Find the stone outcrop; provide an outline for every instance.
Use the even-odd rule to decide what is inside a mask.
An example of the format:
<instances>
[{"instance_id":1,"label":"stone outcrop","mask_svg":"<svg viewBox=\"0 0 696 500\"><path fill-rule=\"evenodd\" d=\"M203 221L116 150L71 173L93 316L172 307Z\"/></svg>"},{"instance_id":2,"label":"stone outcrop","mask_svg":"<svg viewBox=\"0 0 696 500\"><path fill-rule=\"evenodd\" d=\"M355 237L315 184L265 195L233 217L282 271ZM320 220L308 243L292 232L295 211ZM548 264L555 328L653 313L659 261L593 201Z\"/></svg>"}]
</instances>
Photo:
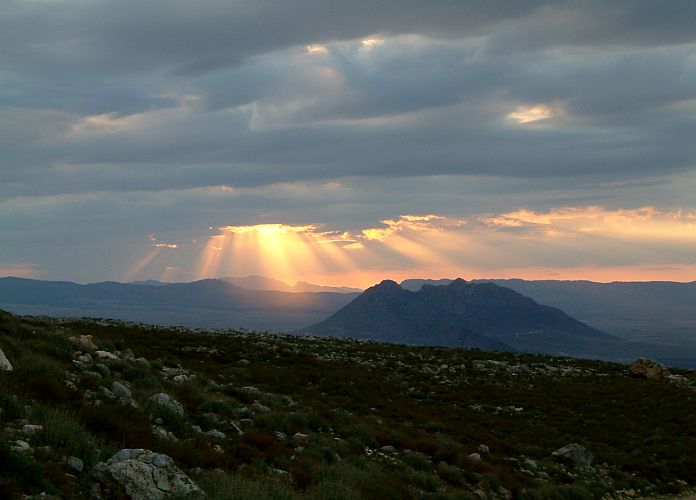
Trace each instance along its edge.
<instances>
[{"instance_id":1,"label":"stone outcrop","mask_svg":"<svg viewBox=\"0 0 696 500\"><path fill-rule=\"evenodd\" d=\"M94 468L92 473L94 478L98 481L102 498L128 498L134 500L156 500L174 497L201 498L206 495L200 489L182 470L177 467L169 456L144 449L122 449L107 461L98 463Z\"/></svg>"},{"instance_id":2,"label":"stone outcrop","mask_svg":"<svg viewBox=\"0 0 696 500\"><path fill-rule=\"evenodd\" d=\"M0 349L0 370L10 371L14 370L12 365L5 355L1 348Z\"/></svg>"},{"instance_id":3,"label":"stone outcrop","mask_svg":"<svg viewBox=\"0 0 696 500\"><path fill-rule=\"evenodd\" d=\"M165 393L160 393L153 395L150 399L152 402L163 407L180 416L184 416L184 409L182 404L177 401L169 395Z\"/></svg>"},{"instance_id":4,"label":"stone outcrop","mask_svg":"<svg viewBox=\"0 0 696 500\"><path fill-rule=\"evenodd\" d=\"M591 465L594 459L594 457L592 453L584 447L578 444L572 443L555 450L552 454L553 458L559 461L581 465Z\"/></svg>"},{"instance_id":5,"label":"stone outcrop","mask_svg":"<svg viewBox=\"0 0 696 500\"><path fill-rule=\"evenodd\" d=\"M630 374L637 377L641 377L652 380L662 380L666 374L666 370L663 365L653 360L645 358L638 358L629 368Z\"/></svg>"}]
</instances>

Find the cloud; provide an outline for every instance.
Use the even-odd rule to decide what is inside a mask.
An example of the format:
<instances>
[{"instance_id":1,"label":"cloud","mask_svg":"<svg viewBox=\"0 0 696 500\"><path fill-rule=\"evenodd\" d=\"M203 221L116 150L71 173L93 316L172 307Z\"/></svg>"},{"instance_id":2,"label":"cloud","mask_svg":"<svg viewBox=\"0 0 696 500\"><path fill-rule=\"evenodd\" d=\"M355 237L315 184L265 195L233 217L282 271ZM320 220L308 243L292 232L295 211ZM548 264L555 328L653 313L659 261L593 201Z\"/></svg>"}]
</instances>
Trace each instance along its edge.
<instances>
[{"instance_id":1,"label":"cloud","mask_svg":"<svg viewBox=\"0 0 696 500\"><path fill-rule=\"evenodd\" d=\"M468 2L433 1L335 2L209 1L200 5L181 0L86 2L79 0L9 0L0 17L0 145L0 230L6 243L0 251L1 262L36 261L42 270L65 268L66 273L112 275L95 261L115 248L127 255L150 233L181 246L171 254L184 255L189 241L210 236L200 228L284 223L290 227L316 223L318 232L350 233L340 245L400 262L398 249L377 248L381 238L451 233L466 234L474 228L493 238L541 230L519 214L522 206L541 219L560 207L602 205L608 212L630 206L654 206L659 213L695 211L696 159L693 138L696 127L696 7L689 1L558 2L552 1ZM437 214L445 219L413 221L393 214ZM404 262L428 257L428 251L414 248ZM554 219L553 230L565 234L570 225ZM126 264L114 262L112 274L123 275ZM455 220L469 220L465 228L444 227ZM481 213L499 221L498 226L478 220ZM50 245L59 245L50 258L41 255ZM73 263L77 254L91 266ZM655 224L670 224L657 216Z\"/></svg>"}]
</instances>

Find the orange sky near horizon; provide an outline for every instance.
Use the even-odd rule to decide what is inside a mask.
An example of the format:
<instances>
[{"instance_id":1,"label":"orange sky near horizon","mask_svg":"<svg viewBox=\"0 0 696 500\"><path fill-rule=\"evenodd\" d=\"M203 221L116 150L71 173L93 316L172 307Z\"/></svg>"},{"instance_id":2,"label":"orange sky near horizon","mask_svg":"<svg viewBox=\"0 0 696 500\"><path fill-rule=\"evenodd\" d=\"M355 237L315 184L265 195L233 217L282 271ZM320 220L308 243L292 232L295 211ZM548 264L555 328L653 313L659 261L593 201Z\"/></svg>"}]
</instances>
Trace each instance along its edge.
<instances>
[{"instance_id":1,"label":"orange sky near horizon","mask_svg":"<svg viewBox=\"0 0 696 500\"><path fill-rule=\"evenodd\" d=\"M626 210L609 210L596 206L560 208L540 213L524 209L502 214L483 214L465 219L433 214L414 215L406 214L357 231L328 230L320 224L293 225L278 223L214 227L207 241L183 242L162 242L152 235L145 251L123 277L123 281L158 279L165 281L190 281L198 279L259 274L292 283L303 281L324 285L366 288L385 279L399 281L409 278L503 278L610 281L696 281L696 214L689 212L667 212L648 207Z\"/></svg>"}]
</instances>

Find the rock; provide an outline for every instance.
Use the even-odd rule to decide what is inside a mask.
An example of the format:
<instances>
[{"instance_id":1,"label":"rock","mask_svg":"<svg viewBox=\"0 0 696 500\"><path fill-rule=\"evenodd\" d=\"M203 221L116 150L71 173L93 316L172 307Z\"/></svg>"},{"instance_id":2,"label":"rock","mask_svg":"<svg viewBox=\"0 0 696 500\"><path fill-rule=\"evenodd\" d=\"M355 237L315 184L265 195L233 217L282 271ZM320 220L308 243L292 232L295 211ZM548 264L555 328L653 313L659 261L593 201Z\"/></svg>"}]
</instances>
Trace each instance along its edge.
<instances>
[{"instance_id":1,"label":"rock","mask_svg":"<svg viewBox=\"0 0 696 500\"><path fill-rule=\"evenodd\" d=\"M68 340L72 341L83 349L90 351L96 351L99 349L94 342L92 335L81 335L77 336L69 337Z\"/></svg>"},{"instance_id":2,"label":"rock","mask_svg":"<svg viewBox=\"0 0 696 500\"><path fill-rule=\"evenodd\" d=\"M653 360L645 358L638 358L629 368L629 373L634 376L641 377L652 380L662 380L666 373L666 370L663 365Z\"/></svg>"},{"instance_id":3,"label":"rock","mask_svg":"<svg viewBox=\"0 0 696 500\"><path fill-rule=\"evenodd\" d=\"M231 430L237 432L237 434L242 435L245 433L243 431L237 423L232 420L227 420L224 422L224 426L225 426L227 430Z\"/></svg>"},{"instance_id":4,"label":"rock","mask_svg":"<svg viewBox=\"0 0 696 500\"><path fill-rule=\"evenodd\" d=\"M130 390L124 385L119 382L115 381L112 384L111 390L116 396L126 398L132 398L132 394Z\"/></svg>"},{"instance_id":5,"label":"rock","mask_svg":"<svg viewBox=\"0 0 696 500\"><path fill-rule=\"evenodd\" d=\"M481 455L478 453L472 453L468 455L468 459L472 461L479 462L482 460Z\"/></svg>"},{"instance_id":6,"label":"rock","mask_svg":"<svg viewBox=\"0 0 696 500\"><path fill-rule=\"evenodd\" d=\"M122 359L123 359L127 361L134 362L136 358L135 357L133 351L130 349L125 349L127 350L118 353Z\"/></svg>"},{"instance_id":7,"label":"rock","mask_svg":"<svg viewBox=\"0 0 696 500\"><path fill-rule=\"evenodd\" d=\"M22 434L26 436L32 436L44 429L43 426L39 425L31 424L25 424L22 428Z\"/></svg>"},{"instance_id":8,"label":"rock","mask_svg":"<svg viewBox=\"0 0 696 500\"><path fill-rule=\"evenodd\" d=\"M176 437L172 432L168 431L161 426L153 425L152 428L152 432L154 436L164 440L167 440L172 442L176 442L180 441Z\"/></svg>"},{"instance_id":9,"label":"rock","mask_svg":"<svg viewBox=\"0 0 696 500\"><path fill-rule=\"evenodd\" d=\"M102 375L102 377L108 377L112 375L112 373L109 367L102 363L97 363L94 365L94 369Z\"/></svg>"},{"instance_id":10,"label":"rock","mask_svg":"<svg viewBox=\"0 0 696 500\"><path fill-rule=\"evenodd\" d=\"M397 452L396 448L394 446L390 445L386 445L381 447L381 451L384 453L391 454L396 454Z\"/></svg>"},{"instance_id":11,"label":"rock","mask_svg":"<svg viewBox=\"0 0 696 500\"><path fill-rule=\"evenodd\" d=\"M210 412L206 412L201 415L211 424L216 425L220 423L219 417L214 413Z\"/></svg>"},{"instance_id":12,"label":"rock","mask_svg":"<svg viewBox=\"0 0 696 500\"><path fill-rule=\"evenodd\" d=\"M66 461L67 465L72 469L78 472L82 472L84 468L84 465L82 460L76 457L72 456L67 456Z\"/></svg>"},{"instance_id":13,"label":"rock","mask_svg":"<svg viewBox=\"0 0 696 500\"><path fill-rule=\"evenodd\" d=\"M164 407L174 413L180 416L184 416L184 410L183 405L177 401L169 395L165 393L159 393L152 396L150 400L156 404Z\"/></svg>"},{"instance_id":14,"label":"rock","mask_svg":"<svg viewBox=\"0 0 696 500\"><path fill-rule=\"evenodd\" d=\"M269 413L271 412L270 408L258 402L254 402L251 406L251 407L255 412L260 413Z\"/></svg>"},{"instance_id":15,"label":"rock","mask_svg":"<svg viewBox=\"0 0 696 500\"><path fill-rule=\"evenodd\" d=\"M29 443L25 441L21 440L16 440L18 441L14 441L13 446L10 448L14 451L23 452L27 452L31 451L31 447Z\"/></svg>"},{"instance_id":16,"label":"rock","mask_svg":"<svg viewBox=\"0 0 696 500\"><path fill-rule=\"evenodd\" d=\"M486 445L484 444L480 444L478 448L478 452L482 454L486 454L490 452L490 448Z\"/></svg>"},{"instance_id":17,"label":"rock","mask_svg":"<svg viewBox=\"0 0 696 500\"><path fill-rule=\"evenodd\" d=\"M97 381L101 380L103 377L100 372L92 371L85 371L82 375L86 378L92 378L96 380Z\"/></svg>"},{"instance_id":18,"label":"rock","mask_svg":"<svg viewBox=\"0 0 696 500\"><path fill-rule=\"evenodd\" d=\"M90 353L85 353L87 354L81 355L76 360L84 364L89 364L93 362L93 359Z\"/></svg>"},{"instance_id":19,"label":"rock","mask_svg":"<svg viewBox=\"0 0 696 500\"><path fill-rule=\"evenodd\" d=\"M12 365L5 355L1 348L0 349L0 370L10 371L14 370Z\"/></svg>"},{"instance_id":20,"label":"rock","mask_svg":"<svg viewBox=\"0 0 696 500\"><path fill-rule=\"evenodd\" d=\"M579 444L571 443L556 450L552 453L552 457L560 461L583 465L589 465L593 462L594 458L593 454L588 450Z\"/></svg>"},{"instance_id":21,"label":"rock","mask_svg":"<svg viewBox=\"0 0 696 500\"><path fill-rule=\"evenodd\" d=\"M116 399L116 395L110 390L107 387L103 386L99 386L99 390L102 394L105 397L109 399Z\"/></svg>"},{"instance_id":22,"label":"rock","mask_svg":"<svg viewBox=\"0 0 696 500\"><path fill-rule=\"evenodd\" d=\"M150 365L149 361L145 358L143 357L139 357L134 360L134 362L135 364L140 366L143 367L149 367Z\"/></svg>"},{"instance_id":23,"label":"rock","mask_svg":"<svg viewBox=\"0 0 696 500\"><path fill-rule=\"evenodd\" d=\"M260 392L256 387L252 386L246 386L241 388L241 390L250 394L252 394L257 395L255 394L260 394Z\"/></svg>"},{"instance_id":24,"label":"rock","mask_svg":"<svg viewBox=\"0 0 696 500\"><path fill-rule=\"evenodd\" d=\"M115 361L119 360L118 356L110 352L101 350L97 350L94 354L98 359L110 361Z\"/></svg>"},{"instance_id":25,"label":"rock","mask_svg":"<svg viewBox=\"0 0 696 500\"><path fill-rule=\"evenodd\" d=\"M281 442L286 442L287 440L287 435L284 433L280 431L276 431L274 434L277 440Z\"/></svg>"},{"instance_id":26,"label":"rock","mask_svg":"<svg viewBox=\"0 0 696 500\"><path fill-rule=\"evenodd\" d=\"M298 432L293 435L293 441L298 444L301 445L307 445L309 442L309 436L306 434L300 433Z\"/></svg>"},{"instance_id":27,"label":"rock","mask_svg":"<svg viewBox=\"0 0 696 500\"><path fill-rule=\"evenodd\" d=\"M226 438L226 434L216 429L212 429L205 433L211 438L223 440Z\"/></svg>"},{"instance_id":28,"label":"rock","mask_svg":"<svg viewBox=\"0 0 696 500\"><path fill-rule=\"evenodd\" d=\"M107 461L98 463L93 470L93 476L109 493L105 497L120 498L129 498L133 500L155 500L173 497L196 497L201 498L206 496L195 483L182 471L177 467L169 456L142 449L122 449Z\"/></svg>"}]
</instances>

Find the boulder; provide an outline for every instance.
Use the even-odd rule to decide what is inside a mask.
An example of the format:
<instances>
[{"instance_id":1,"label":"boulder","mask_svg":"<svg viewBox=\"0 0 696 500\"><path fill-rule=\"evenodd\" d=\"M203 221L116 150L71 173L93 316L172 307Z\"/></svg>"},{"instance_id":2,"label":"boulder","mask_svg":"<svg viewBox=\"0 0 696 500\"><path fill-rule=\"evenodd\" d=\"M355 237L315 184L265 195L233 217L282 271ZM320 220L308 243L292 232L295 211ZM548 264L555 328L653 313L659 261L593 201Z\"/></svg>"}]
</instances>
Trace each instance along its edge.
<instances>
[{"instance_id":1,"label":"boulder","mask_svg":"<svg viewBox=\"0 0 696 500\"><path fill-rule=\"evenodd\" d=\"M116 396L126 398L132 398L132 394L129 388L117 381L113 381L111 390Z\"/></svg>"},{"instance_id":2,"label":"boulder","mask_svg":"<svg viewBox=\"0 0 696 500\"><path fill-rule=\"evenodd\" d=\"M108 351L101 350L97 350L94 354L98 359L110 361L115 361L119 360L118 356Z\"/></svg>"},{"instance_id":3,"label":"boulder","mask_svg":"<svg viewBox=\"0 0 696 500\"><path fill-rule=\"evenodd\" d=\"M22 428L22 434L26 436L32 436L43 430L43 426L42 425L30 424L25 424Z\"/></svg>"},{"instance_id":4,"label":"boulder","mask_svg":"<svg viewBox=\"0 0 696 500\"><path fill-rule=\"evenodd\" d=\"M73 342L83 349L89 351L96 351L98 348L94 342L92 335L80 335L78 336L69 337L68 341L69 340Z\"/></svg>"},{"instance_id":5,"label":"boulder","mask_svg":"<svg viewBox=\"0 0 696 500\"><path fill-rule=\"evenodd\" d=\"M0 370L10 371L14 370L12 365L5 355L1 348L0 349Z\"/></svg>"},{"instance_id":6,"label":"boulder","mask_svg":"<svg viewBox=\"0 0 696 500\"><path fill-rule=\"evenodd\" d=\"M307 445L309 442L309 437L307 434L299 433L301 432L296 432L293 436L293 441L298 444L301 445Z\"/></svg>"},{"instance_id":7,"label":"boulder","mask_svg":"<svg viewBox=\"0 0 696 500\"><path fill-rule=\"evenodd\" d=\"M82 460L76 457L72 456L68 456L67 458L66 456L66 464L73 470L80 473L83 472L84 468L84 464Z\"/></svg>"},{"instance_id":8,"label":"boulder","mask_svg":"<svg viewBox=\"0 0 696 500\"><path fill-rule=\"evenodd\" d=\"M180 416L184 416L184 409L182 404L177 401L169 395L165 393L159 393L154 395L149 399L154 403L164 407L174 413Z\"/></svg>"},{"instance_id":9,"label":"boulder","mask_svg":"<svg viewBox=\"0 0 696 500\"><path fill-rule=\"evenodd\" d=\"M654 380L662 380L666 374L666 370L663 365L653 360L640 357L629 368L630 374L634 376Z\"/></svg>"},{"instance_id":10,"label":"boulder","mask_svg":"<svg viewBox=\"0 0 696 500\"><path fill-rule=\"evenodd\" d=\"M107 498L129 498L133 500L156 500L174 497L201 498L205 496L201 489L180 469L176 466L170 456L143 449L122 449L105 462L101 462L95 465L92 474L101 486L103 496Z\"/></svg>"},{"instance_id":11,"label":"boulder","mask_svg":"<svg viewBox=\"0 0 696 500\"><path fill-rule=\"evenodd\" d=\"M592 453L584 447L578 444L572 443L555 450L552 454L553 458L559 461L581 465L591 465L594 459L594 457Z\"/></svg>"}]
</instances>

